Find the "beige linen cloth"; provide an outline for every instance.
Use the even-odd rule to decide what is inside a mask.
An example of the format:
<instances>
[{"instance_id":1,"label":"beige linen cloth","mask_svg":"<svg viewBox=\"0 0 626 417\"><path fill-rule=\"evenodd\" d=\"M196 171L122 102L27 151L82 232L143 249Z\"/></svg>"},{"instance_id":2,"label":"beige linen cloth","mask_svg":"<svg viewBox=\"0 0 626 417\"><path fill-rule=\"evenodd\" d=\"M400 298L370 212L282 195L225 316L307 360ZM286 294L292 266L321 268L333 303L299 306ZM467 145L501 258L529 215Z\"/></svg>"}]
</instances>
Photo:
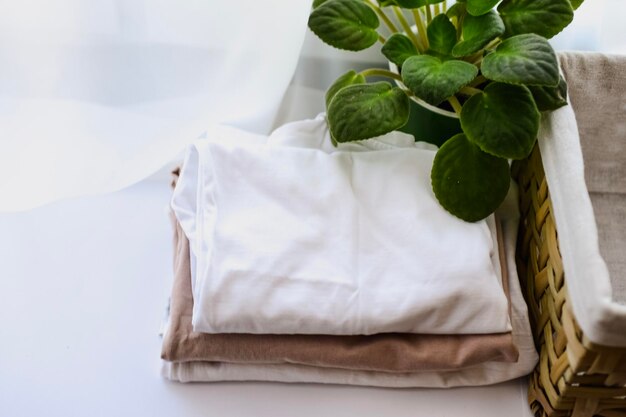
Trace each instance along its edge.
<instances>
[{"instance_id":1,"label":"beige linen cloth","mask_svg":"<svg viewBox=\"0 0 626 417\"><path fill-rule=\"evenodd\" d=\"M381 334L369 336L217 334L194 333L191 322L193 305L190 263L189 242L177 221L171 216L174 227L174 263L175 275L171 299L170 322L163 341L162 359L172 362L211 362L211 367L221 363L254 365L283 364L296 364L327 368L389 372L410 372L458 369L486 362L514 362L519 358L511 333L480 335L451 335ZM509 297L506 263L500 251L505 292Z\"/></svg>"},{"instance_id":2,"label":"beige linen cloth","mask_svg":"<svg viewBox=\"0 0 626 417\"><path fill-rule=\"evenodd\" d=\"M600 250L609 270L614 300L626 305L626 56L571 52L560 54L560 63L569 86L569 99L576 117L585 166L585 179L595 214L599 237Z\"/></svg>"}]
</instances>

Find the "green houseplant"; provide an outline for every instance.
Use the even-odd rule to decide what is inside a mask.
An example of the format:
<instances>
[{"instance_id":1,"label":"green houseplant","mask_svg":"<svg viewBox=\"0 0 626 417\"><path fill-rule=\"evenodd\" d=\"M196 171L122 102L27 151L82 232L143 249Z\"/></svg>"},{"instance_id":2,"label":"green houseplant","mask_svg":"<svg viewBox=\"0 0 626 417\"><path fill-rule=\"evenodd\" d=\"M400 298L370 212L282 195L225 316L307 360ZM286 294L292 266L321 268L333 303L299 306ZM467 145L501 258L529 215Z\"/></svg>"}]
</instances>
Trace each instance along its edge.
<instances>
[{"instance_id":1,"label":"green houseplant","mask_svg":"<svg viewBox=\"0 0 626 417\"><path fill-rule=\"evenodd\" d=\"M350 71L340 76L328 89L326 95L327 118L334 143L364 140L402 128L408 122L411 97L435 106L448 105L459 116L462 132L446 140L436 154L431 174L433 191L442 206L452 214L466 221L478 221L493 213L505 198L510 184L509 161L526 158L534 147L542 112L554 110L566 104L566 83L560 75L556 54L547 40L563 30L573 19L574 12L584 0L459 0L450 6L443 0L314 0L308 27L326 43L336 48L354 51L366 49L377 43L382 43L381 53L390 61L390 69L373 68L360 72ZM384 81L367 82L371 76L387 77L398 85ZM381 20L387 29L380 30Z\"/></svg>"}]
</instances>

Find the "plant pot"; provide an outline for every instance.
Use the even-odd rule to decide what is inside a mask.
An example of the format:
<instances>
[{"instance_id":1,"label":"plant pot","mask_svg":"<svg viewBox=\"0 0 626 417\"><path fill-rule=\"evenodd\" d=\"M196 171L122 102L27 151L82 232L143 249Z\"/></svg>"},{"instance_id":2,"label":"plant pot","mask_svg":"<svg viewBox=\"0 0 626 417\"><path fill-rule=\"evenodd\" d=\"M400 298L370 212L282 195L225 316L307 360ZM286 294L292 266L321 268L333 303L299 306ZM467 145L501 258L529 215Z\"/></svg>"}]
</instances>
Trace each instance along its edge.
<instances>
[{"instance_id":1,"label":"plant pot","mask_svg":"<svg viewBox=\"0 0 626 417\"><path fill-rule=\"evenodd\" d=\"M399 130L413 135L417 141L422 141L434 144L440 146L446 141L455 135L462 132L459 118L456 114L430 105L418 99L411 98L410 105L410 113L409 120L406 125Z\"/></svg>"},{"instance_id":2,"label":"plant pot","mask_svg":"<svg viewBox=\"0 0 626 417\"><path fill-rule=\"evenodd\" d=\"M446 141L455 135L462 132L459 118L457 114L453 112L433 106L415 97L411 97L410 104L410 115L407 124L398 130L413 135L417 141L422 141L434 144L440 146ZM399 73L396 65L390 62L389 67L392 72ZM395 80L397 86L408 91L408 89L402 82Z\"/></svg>"}]
</instances>

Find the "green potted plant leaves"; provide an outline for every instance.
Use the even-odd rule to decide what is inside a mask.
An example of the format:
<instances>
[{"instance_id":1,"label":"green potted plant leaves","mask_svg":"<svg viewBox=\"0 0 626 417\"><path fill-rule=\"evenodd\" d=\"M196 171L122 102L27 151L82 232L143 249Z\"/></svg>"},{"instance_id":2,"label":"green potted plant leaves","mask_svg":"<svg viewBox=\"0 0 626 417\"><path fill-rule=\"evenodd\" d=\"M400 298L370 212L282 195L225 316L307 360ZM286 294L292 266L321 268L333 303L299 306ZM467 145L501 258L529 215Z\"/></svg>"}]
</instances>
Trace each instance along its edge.
<instances>
[{"instance_id":1,"label":"green potted plant leaves","mask_svg":"<svg viewBox=\"0 0 626 417\"><path fill-rule=\"evenodd\" d=\"M342 143L367 139L406 127L413 106L420 103L426 108L460 120L460 132L445 139L435 157L431 174L433 191L442 206L455 216L470 222L481 220L495 211L505 198L510 184L509 160L527 158L535 144L542 112L554 110L566 104L566 83L560 75L556 54L547 40L563 30L573 19L574 12L584 0L459 0L449 7L445 0L315 0L308 24L310 29L327 44L340 49L358 51L382 43L381 53L389 60L389 69L373 68L360 72L350 71L340 76L328 89L326 95L327 118L333 141ZM386 77L392 82L367 80L372 77Z\"/></svg>"}]
</instances>

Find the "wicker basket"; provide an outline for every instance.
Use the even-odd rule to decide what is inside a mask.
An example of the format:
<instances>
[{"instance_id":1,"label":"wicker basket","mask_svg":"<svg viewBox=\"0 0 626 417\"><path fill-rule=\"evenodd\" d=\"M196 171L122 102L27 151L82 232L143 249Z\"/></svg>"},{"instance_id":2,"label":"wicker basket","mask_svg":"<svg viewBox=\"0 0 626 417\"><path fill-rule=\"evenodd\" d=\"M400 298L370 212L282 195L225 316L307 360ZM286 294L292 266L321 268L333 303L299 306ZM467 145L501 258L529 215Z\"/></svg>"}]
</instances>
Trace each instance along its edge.
<instances>
[{"instance_id":1,"label":"wicker basket","mask_svg":"<svg viewBox=\"0 0 626 417\"><path fill-rule=\"evenodd\" d=\"M626 349L599 346L590 342L581 331L572 313L568 298L566 280L559 250L558 236L552 211L550 197L539 151L537 145L529 158L513 165L513 175L519 184L521 219L517 256L518 272L526 293L536 345L540 355L540 361L530 378L528 398L531 408L536 416L571 416L582 417L598 415L608 417L626 416Z\"/></svg>"}]
</instances>

